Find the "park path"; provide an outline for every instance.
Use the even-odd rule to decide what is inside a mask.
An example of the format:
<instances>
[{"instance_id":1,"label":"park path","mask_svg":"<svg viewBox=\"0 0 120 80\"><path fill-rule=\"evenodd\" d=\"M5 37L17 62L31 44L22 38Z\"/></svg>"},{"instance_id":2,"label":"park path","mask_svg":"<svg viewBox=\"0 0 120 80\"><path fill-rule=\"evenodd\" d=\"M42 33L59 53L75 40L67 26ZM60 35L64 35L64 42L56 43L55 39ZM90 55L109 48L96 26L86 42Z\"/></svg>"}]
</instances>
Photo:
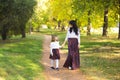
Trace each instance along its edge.
<instances>
[{"instance_id":1,"label":"park path","mask_svg":"<svg viewBox=\"0 0 120 80\"><path fill-rule=\"evenodd\" d=\"M43 56L41 62L45 68L44 75L46 76L46 80L86 80L84 76L80 70L79 69L77 70L69 70L65 68L63 68L63 65L65 60L67 56L67 55L62 52L60 52L61 57L60 61L60 65L58 66L60 66L60 70L58 71L50 69L50 62L49 55L50 51L49 53L50 49L49 51L49 45L51 40L51 36L46 35L44 36L43 49Z\"/></svg>"}]
</instances>

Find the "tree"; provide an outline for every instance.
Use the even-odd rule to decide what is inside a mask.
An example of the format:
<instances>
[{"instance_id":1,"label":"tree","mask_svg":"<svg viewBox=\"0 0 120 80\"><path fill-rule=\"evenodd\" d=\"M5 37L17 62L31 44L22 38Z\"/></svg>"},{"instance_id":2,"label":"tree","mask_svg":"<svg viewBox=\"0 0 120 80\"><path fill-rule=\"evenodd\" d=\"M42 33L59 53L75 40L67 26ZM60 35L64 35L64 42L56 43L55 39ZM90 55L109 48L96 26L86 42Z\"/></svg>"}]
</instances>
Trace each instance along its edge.
<instances>
[{"instance_id":1,"label":"tree","mask_svg":"<svg viewBox=\"0 0 120 80\"><path fill-rule=\"evenodd\" d=\"M49 5L48 0L37 0L37 4L34 9L34 13L28 23L28 24L32 26L33 29L39 32L40 30L41 25L43 24L47 24L47 23L49 20L49 8L48 10Z\"/></svg>"},{"instance_id":2,"label":"tree","mask_svg":"<svg viewBox=\"0 0 120 80\"><path fill-rule=\"evenodd\" d=\"M119 40L120 38L120 20L119 22L119 26L118 24L119 28L118 37Z\"/></svg>"},{"instance_id":3,"label":"tree","mask_svg":"<svg viewBox=\"0 0 120 80\"><path fill-rule=\"evenodd\" d=\"M96 9L96 5L98 5L96 4L98 2L94 0L73 0L73 5L74 6L73 9L74 9L74 13L76 13L76 17L79 20L83 22L87 22L84 24L85 27L87 25L87 35L91 35L91 32L90 32L91 31L91 27L92 27L92 21L93 21L93 17L95 16L95 9ZM83 19L84 19L84 20ZM83 20L83 21L82 20Z\"/></svg>"},{"instance_id":4,"label":"tree","mask_svg":"<svg viewBox=\"0 0 120 80\"><path fill-rule=\"evenodd\" d=\"M114 0L98 0L97 3L98 4L97 8L99 11L99 13L103 12L104 14L103 20L104 19L103 25L103 29L102 36L107 36L108 31L107 31L109 24L108 25L109 20L107 19L110 17L108 17L110 10L110 9L113 5L114 1L113 3Z\"/></svg>"},{"instance_id":5,"label":"tree","mask_svg":"<svg viewBox=\"0 0 120 80\"><path fill-rule=\"evenodd\" d=\"M75 19L73 17L72 7L71 2L72 4L72 0L55 0L51 1L53 0L49 1L50 3L50 8L48 9L52 10L50 12L50 18L53 18L50 20L53 20L57 22L59 29L62 28L63 28L64 24L63 25L64 21L67 21L71 19ZM62 25L61 26L61 24L62 24Z\"/></svg>"},{"instance_id":6,"label":"tree","mask_svg":"<svg viewBox=\"0 0 120 80\"><path fill-rule=\"evenodd\" d=\"M108 7L106 7L104 11L104 21L103 28L103 32L102 36L107 36L107 32L108 24Z\"/></svg>"},{"instance_id":7,"label":"tree","mask_svg":"<svg viewBox=\"0 0 120 80\"><path fill-rule=\"evenodd\" d=\"M115 21L111 23L113 23L117 21L118 24L119 20L118 16L120 13L119 9L120 3L120 1L118 0L99 0L98 2L101 4L103 4L101 7L102 10L103 8L104 12L104 21L103 28L103 32L102 36L107 36L107 32L108 34L107 29L109 25L110 27L110 20L109 21L108 18L111 19L110 18L111 16L114 20ZM119 38L119 32L118 34L118 40ZM109 12L112 11L112 13ZM99 1L100 1L101 2L99 2ZM109 15L109 13L110 13L110 14ZM115 15L112 15L113 14ZM108 24L108 22L109 22L109 23ZM110 16L110 17L109 17L109 16Z\"/></svg>"},{"instance_id":8,"label":"tree","mask_svg":"<svg viewBox=\"0 0 120 80\"><path fill-rule=\"evenodd\" d=\"M11 15L11 12L10 12L12 9L12 7L11 7L13 3L13 0L10 1L8 0L5 2L4 0L1 0L0 3L0 8L1 6L0 11L0 26L2 39L4 40L8 37L7 36L9 30L9 26L6 26L10 23L8 23ZM10 4L6 4L6 2L10 2L8 3ZM9 14L10 15L7 14L8 12Z\"/></svg>"},{"instance_id":9,"label":"tree","mask_svg":"<svg viewBox=\"0 0 120 80\"><path fill-rule=\"evenodd\" d=\"M5 0L0 0L0 29L1 33L0 33L2 37L3 40L6 40L8 35L10 35L10 33L15 34L22 34L22 37L25 37L25 30L26 26L25 26L27 22L31 16L33 12L33 8L36 3L35 0L9 0L3 1Z\"/></svg>"},{"instance_id":10,"label":"tree","mask_svg":"<svg viewBox=\"0 0 120 80\"><path fill-rule=\"evenodd\" d=\"M113 8L112 9L114 10L114 14L115 20L116 20L118 25L117 25L119 29L118 35L118 39L120 39L120 0L114 0Z\"/></svg>"},{"instance_id":11,"label":"tree","mask_svg":"<svg viewBox=\"0 0 120 80\"><path fill-rule=\"evenodd\" d=\"M33 0L18 0L18 6L17 11L18 15L18 19L20 23L20 27L22 38L26 37L25 32L26 34L26 24L31 17L33 13L33 7L35 6L36 2Z\"/></svg>"}]
</instances>

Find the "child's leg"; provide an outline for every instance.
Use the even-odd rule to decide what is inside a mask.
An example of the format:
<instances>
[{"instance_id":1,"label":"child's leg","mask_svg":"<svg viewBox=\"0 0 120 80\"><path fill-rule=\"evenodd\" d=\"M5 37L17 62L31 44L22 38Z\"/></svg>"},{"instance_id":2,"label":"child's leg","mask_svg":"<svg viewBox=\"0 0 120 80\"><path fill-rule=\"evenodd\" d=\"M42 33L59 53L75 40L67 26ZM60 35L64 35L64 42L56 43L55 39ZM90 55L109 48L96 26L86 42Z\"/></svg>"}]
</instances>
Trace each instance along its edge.
<instances>
[{"instance_id":1,"label":"child's leg","mask_svg":"<svg viewBox=\"0 0 120 80\"><path fill-rule=\"evenodd\" d=\"M54 60L51 59L51 69L55 69L54 66Z\"/></svg>"},{"instance_id":2,"label":"child's leg","mask_svg":"<svg viewBox=\"0 0 120 80\"><path fill-rule=\"evenodd\" d=\"M54 65L54 60L51 59L51 67L55 66Z\"/></svg>"},{"instance_id":3,"label":"child's leg","mask_svg":"<svg viewBox=\"0 0 120 80\"><path fill-rule=\"evenodd\" d=\"M59 68L59 61L60 60L56 59L56 68Z\"/></svg>"}]
</instances>

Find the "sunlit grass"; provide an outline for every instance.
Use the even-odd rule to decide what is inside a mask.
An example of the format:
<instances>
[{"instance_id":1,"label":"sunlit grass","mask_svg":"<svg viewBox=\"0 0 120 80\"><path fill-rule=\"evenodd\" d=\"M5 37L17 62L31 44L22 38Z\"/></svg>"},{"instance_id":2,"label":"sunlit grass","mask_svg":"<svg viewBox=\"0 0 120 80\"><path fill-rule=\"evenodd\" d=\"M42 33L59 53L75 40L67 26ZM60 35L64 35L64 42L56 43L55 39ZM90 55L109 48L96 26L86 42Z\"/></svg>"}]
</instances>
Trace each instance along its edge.
<instances>
[{"instance_id":1,"label":"sunlit grass","mask_svg":"<svg viewBox=\"0 0 120 80\"><path fill-rule=\"evenodd\" d=\"M45 80L44 77L44 75L42 73L44 68L43 67L40 63L40 61L42 54L41 55L42 51L42 42L43 38L42 35L38 34L34 34L29 36L25 39L16 38L9 40L3 42L2 40L0 43L0 80L35 80L36 77L42 79L40 80Z\"/></svg>"},{"instance_id":2,"label":"sunlit grass","mask_svg":"<svg viewBox=\"0 0 120 80\"><path fill-rule=\"evenodd\" d=\"M39 61L41 58L42 45L42 41L43 37L39 34L37 33L35 33L30 36L29 36L25 39L21 39L18 37L14 37L16 38L3 42L4 41L0 41L0 80L38 80L36 79L44 80L43 70L43 66L41 65ZM101 37L101 35L97 34L92 34L92 36L86 36L85 34L81 34L81 38L80 55L81 65L80 70L86 75L87 79L88 80L120 80L120 41L118 40L117 39L116 34L112 34L107 37ZM51 30L47 29L49 30L41 30L41 33L44 34L50 34L48 35L54 34L58 35L60 42L60 44L62 44L65 38L66 32L55 31ZM67 52L67 45L65 45L65 47L61 50L65 51L66 54Z\"/></svg>"},{"instance_id":3,"label":"sunlit grass","mask_svg":"<svg viewBox=\"0 0 120 80\"><path fill-rule=\"evenodd\" d=\"M120 73L120 44L119 39L118 41L116 35L114 35L114 34L108 37L103 37L100 35L99 34L95 35L94 34L91 36L87 36L83 34L81 34L81 40L80 55L81 65L80 69L85 75L86 73L87 80L120 80L120 75L119 77ZM65 34L59 34L60 41L62 44L63 40L64 42ZM67 45L66 45L63 50L67 52Z\"/></svg>"},{"instance_id":4,"label":"sunlit grass","mask_svg":"<svg viewBox=\"0 0 120 80\"><path fill-rule=\"evenodd\" d=\"M41 28L40 33L48 35L60 35L65 33L65 31L56 30L50 29L42 29Z\"/></svg>"}]
</instances>

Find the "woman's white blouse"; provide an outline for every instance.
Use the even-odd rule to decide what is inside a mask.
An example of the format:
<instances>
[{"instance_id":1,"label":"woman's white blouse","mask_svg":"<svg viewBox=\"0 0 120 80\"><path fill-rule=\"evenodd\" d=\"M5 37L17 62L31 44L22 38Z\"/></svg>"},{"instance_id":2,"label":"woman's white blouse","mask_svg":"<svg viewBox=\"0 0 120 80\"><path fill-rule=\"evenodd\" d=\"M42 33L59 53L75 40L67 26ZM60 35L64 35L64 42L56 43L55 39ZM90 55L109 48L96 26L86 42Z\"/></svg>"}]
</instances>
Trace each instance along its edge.
<instances>
[{"instance_id":1,"label":"woman's white blouse","mask_svg":"<svg viewBox=\"0 0 120 80\"><path fill-rule=\"evenodd\" d=\"M78 40L79 45L80 43L80 33L78 29L78 34L77 36L73 30L70 34L70 30L69 32L70 29L70 27L67 31L67 32L65 40L67 41L69 37L70 38L77 38Z\"/></svg>"}]
</instances>

